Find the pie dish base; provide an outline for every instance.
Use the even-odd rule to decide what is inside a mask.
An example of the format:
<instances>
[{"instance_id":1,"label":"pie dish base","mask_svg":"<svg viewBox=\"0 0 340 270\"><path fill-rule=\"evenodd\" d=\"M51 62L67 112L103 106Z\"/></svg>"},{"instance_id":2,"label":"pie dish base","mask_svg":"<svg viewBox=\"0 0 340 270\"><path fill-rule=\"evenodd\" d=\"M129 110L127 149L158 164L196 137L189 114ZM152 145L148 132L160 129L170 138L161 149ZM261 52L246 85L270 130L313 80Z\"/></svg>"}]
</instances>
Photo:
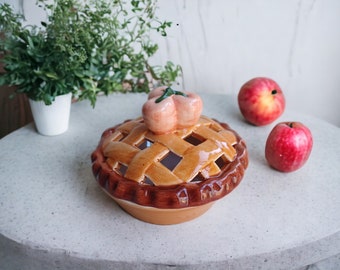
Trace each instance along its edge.
<instances>
[{"instance_id":1,"label":"pie dish base","mask_svg":"<svg viewBox=\"0 0 340 270\"><path fill-rule=\"evenodd\" d=\"M181 223L189 221L194 219L202 215L211 208L214 203L215 202L211 202L203 205L192 207L181 208L175 209L164 209L139 205L125 200L115 198L111 196L118 205L122 208L128 213L134 217L142 221L158 225L172 225Z\"/></svg>"},{"instance_id":2,"label":"pie dish base","mask_svg":"<svg viewBox=\"0 0 340 270\"><path fill-rule=\"evenodd\" d=\"M248 165L248 154L244 140L226 124L214 120L207 117L201 116L199 124L189 129L181 130L168 136L164 135L156 136L146 129L141 119L128 120L104 131L97 147L91 156L93 173L101 188L123 209L132 216L145 222L161 225L177 224L192 220L206 212L214 202L229 194L240 182ZM236 156L230 161L230 150L218 159L216 152L231 148L225 146L229 142L236 152ZM202 165L205 169L198 174L195 170L199 167L190 165L201 162L201 158L213 157ZM179 163L173 168L172 159L176 160L179 156ZM174 176L176 181L166 185ZM163 158L165 150L169 159ZM188 181L188 175L195 178ZM210 171L214 171L213 175L209 176ZM196 179L192 171L197 173ZM213 153L207 156L206 152Z\"/></svg>"}]
</instances>

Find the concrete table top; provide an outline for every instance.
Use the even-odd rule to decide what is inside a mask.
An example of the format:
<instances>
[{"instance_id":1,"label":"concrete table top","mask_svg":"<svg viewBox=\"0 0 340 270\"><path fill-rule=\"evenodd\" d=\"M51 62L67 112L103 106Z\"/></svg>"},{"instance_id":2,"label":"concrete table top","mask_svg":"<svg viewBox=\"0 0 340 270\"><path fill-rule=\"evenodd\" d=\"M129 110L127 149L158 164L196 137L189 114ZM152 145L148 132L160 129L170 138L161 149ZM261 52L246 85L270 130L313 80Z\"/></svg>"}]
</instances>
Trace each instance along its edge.
<instances>
[{"instance_id":1,"label":"concrete table top","mask_svg":"<svg viewBox=\"0 0 340 270\"><path fill-rule=\"evenodd\" d=\"M274 123L264 127L251 126L245 122L239 112L235 96L201 94L204 104L203 114L227 123L247 141L250 164L241 183L233 192L217 202L206 214L192 221L176 225L162 226L145 223L132 217L119 208L99 187L92 174L90 156L105 129L128 119L140 116L142 104L146 101L146 94L114 94L107 97L99 97L94 110L88 102L80 102L72 105L69 130L64 134L53 137L40 136L32 123L0 140L0 269L162 269L295 269L340 253L340 129L321 120L289 110ZM292 173L280 173L270 168L265 161L264 148L267 136L276 122L286 121L301 121L311 129L314 139L314 147L309 160L300 170Z\"/></svg>"}]
</instances>

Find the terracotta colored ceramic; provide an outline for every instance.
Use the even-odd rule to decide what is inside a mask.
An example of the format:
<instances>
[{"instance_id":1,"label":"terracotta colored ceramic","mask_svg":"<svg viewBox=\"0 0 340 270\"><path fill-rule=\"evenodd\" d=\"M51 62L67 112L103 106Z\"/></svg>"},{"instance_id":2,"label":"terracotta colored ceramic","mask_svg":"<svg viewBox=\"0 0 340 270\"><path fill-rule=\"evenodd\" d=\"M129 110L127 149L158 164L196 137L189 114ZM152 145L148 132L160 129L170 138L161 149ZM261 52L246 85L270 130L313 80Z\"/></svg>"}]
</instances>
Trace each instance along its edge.
<instances>
[{"instance_id":1,"label":"terracotta colored ceramic","mask_svg":"<svg viewBox=\"0 0 340 270\"><path fill-rule=\"evenodd\" d=\"M220 199L232 191L240 182L248 165L248 155L245 143L237 133L226 124L202 116L195 126L169 134L157 135L146 128L142 118L130 120L108 129L103 133L97 148L92 154L92 170L99 184L120 206L134 217L147 222L157 224L174 224L188 221L201 215L209 209L216 200Z\"/></svg>"},{"instance_id":2,"label":"terracotta colored ceramic","mask_svg":"<svg viewBox=\"0 0 340 270\"><path fill-rule=\"evenodd\" d=\"M189 207L173 209L164 209L139 205L125 200L117 199L113 197L114 200L127 212L136 218L143 221L154 224L161 225L169 225L181 223L194 219L200 216L210 209L214 202L207 203L200 206Z\"/></svg>"}]
</instances>

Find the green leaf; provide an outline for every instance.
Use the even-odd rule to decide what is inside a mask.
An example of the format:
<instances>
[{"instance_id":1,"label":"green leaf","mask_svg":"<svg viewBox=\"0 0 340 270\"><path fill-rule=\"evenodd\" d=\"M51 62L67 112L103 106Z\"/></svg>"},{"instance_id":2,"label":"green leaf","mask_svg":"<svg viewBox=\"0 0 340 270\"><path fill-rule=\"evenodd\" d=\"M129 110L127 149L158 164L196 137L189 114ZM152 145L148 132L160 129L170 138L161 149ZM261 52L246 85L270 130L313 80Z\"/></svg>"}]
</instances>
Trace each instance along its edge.
<instances>
[{"instance_id":1,"label":"green leaf","mask_svg":"<svg viewBox=\"0 0 340 270\"><path fill-rule=\"evenodd\" d=\"M49 94L47 93L45 93L43 97L43 102L44 100L45 105L51 105L55 98Z\"/></svg>"},{"instance_id":2,"label":"green leaf","mask_svg":"<svg viewBox=\"0 0 340 270\"><path fill-rule=\"evenodd\" d=\"M57 75L54 73L50 72L46 72L45 74L47 78L54 79L54 80L58 80L59 79Z\"/></svg>"},{"instance_id":3,"label":"green leaf","mask_svg":"<svg viewBox=\"0 0 340 270\"><path fill-rule=\"evenodd\" d=\"M8 4L0 4L0 27L6 34L6 39L0 41L0 54L5 55L4 61L7 73L5 77L0 77L0 83L7 83L18 85L17 93L25 93L35 99L44 100L46 104L52 102L56 95L73 91L78 92L80 99L89 99L93 107L95 105L97 93L109 94L116 91L126 91L122 85L127 79L131 84L132 91L142 91L146 92L150 91L145 72L153 69L148 65L148 61L158 50L158 45L150 41L151 32L157 32L165 37L167 28L171 26L171 22L159 20L156 15L156 0L131 0L126 3L118 0L110 1L102 0L85 2L77 0L59 0L49 4L47 0L38 0L37 2L48 14L46 21L41 22L39 27L25 26L22 16L15 14ZM151 76L159 82L164 82L168 84L175 80L180 73L178 67L168 65L164 67L157 65Z\"/></svg>"}]
</instances>

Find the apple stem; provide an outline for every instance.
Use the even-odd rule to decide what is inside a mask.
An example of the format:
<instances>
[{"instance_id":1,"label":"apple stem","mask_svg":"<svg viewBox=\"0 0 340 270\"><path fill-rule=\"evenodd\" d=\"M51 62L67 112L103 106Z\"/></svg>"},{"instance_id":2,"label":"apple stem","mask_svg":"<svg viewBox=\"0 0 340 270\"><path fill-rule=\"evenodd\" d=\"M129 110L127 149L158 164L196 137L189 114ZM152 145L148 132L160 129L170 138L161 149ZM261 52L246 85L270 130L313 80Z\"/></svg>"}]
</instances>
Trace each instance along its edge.
<instances>
[{"instance_id":1,"label":"apple stem","mask_svg":"<svg viewBox=\"0 0 340 270\"><path fill-rule=\"evenodd\" d=\"M273 90L272 90L271 94L273 95L277 94L277 90L275 89Z\"/></svg>"},{"instance_id":2,"label":"apple stem","mask_svg":"<svg viewBox=\"0 0 340 270\"><path fill-rule=\"evenodd\" d=\"M293 122L291 122L287 125L291 128L293 128Z\"/></svg>"}]
</instances>

